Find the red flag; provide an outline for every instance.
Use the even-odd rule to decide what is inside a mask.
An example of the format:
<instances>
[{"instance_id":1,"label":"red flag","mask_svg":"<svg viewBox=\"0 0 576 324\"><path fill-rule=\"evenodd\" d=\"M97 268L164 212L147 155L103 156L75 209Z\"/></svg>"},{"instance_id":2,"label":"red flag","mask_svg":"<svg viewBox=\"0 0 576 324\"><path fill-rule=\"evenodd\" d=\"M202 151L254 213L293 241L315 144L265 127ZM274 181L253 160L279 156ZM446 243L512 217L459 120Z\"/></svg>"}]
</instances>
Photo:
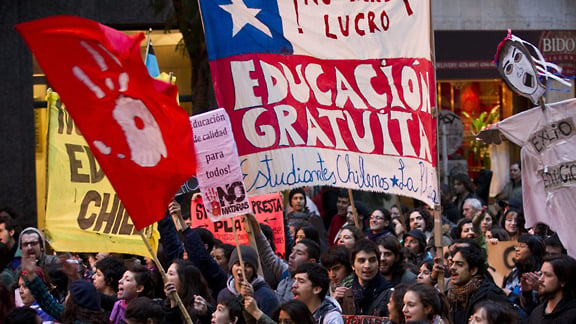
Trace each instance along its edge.
<instances>
[{"instance_id":1,"label":"red flag","mask_svg":"<svg viewBox=\"0 0 576 324\"><path fill-rule=\"evenodd\" d=\"M128 36L121 32L87 19L69 16L54 16L20 24L15 27L26 41L53 88L59 93L71 116L89 144L90 148L121 200L137 229L147 226L164 217L168 204L181 185L196 173L191 128L187 114L176 102L176 87L150 77L141 57L140 44L144 34Z\"/></svg>"}]
</instances>

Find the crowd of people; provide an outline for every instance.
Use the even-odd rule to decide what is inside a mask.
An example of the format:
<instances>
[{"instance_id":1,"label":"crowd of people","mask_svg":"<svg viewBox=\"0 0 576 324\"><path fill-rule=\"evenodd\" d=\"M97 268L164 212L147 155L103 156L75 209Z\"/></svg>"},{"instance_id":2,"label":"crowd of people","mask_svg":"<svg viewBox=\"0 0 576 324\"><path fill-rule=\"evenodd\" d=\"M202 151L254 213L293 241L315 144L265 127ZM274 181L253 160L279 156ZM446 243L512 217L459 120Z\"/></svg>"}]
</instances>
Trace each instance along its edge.
<instances>
[{"instance_id":1,"label":"crowd of people","mask_svg":"<svg viewBox=\"0 0 576 324\"><path fill-rule=\"evenodd\" d=\"M193 323L231 324L258 323L343 324L345 315L382 316L382 323L576 323L576 260L568 255L557 236L543 223L529 229L524 228L521 198L518 194L519 178L515 178L491 207L479 196L467 175L453 176L452 188L442 188L442 248L435 249L432 210L420 204L409 210L400 204L387 208L380 206L370 209L362 200L351 204L347 191L323 187L313 200L309 192L299 187L290 191L285 215L286 259L279 257L273 242L274 233L251 214L243 217L253 230L253 245L234 246L217 241L207 229L186 227L177 232L171 213L181 218L179 203L172 202L165 218L158 223L162 248L158 255L166 274L164 280L154 260L105 253L78 255L70 253L51 254L42 233L34 227L19 229L16 213L6 208L0 211L0 323L184 323L187 313ZM495 282L488 261L488 245L507 240L516 240L514 267L502 282Z\"/></svg>"}]
</instances>

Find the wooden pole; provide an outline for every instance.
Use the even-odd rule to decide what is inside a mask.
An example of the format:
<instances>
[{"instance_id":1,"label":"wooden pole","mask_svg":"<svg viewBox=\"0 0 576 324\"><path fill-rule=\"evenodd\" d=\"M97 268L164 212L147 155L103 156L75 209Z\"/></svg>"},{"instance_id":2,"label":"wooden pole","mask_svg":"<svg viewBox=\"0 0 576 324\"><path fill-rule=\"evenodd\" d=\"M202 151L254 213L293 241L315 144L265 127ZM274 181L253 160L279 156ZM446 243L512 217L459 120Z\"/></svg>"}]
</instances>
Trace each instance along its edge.
<instances>
[{"instance_id":1,"label":"wooden pole","mask_svg":"<svg viewBox=\"0 0 576 324\"><path fill-rule=\"evenodd\" d=\"M236 227L234 221L233 222L233 231L235 240L236 248L238 255L239 260L241 268L241 270L244 281L248 282L248 278L246 276L245 272L245 268L242 256L238 239Z\"/></svg>"},{"instance_id":2,"label":"wooden pole","mask_svg":"<svg viewBox=\"0 0 576 324\"><path fill-rule=\"evenodd\" d=\"M348 189L348 194L350 202L350 204L352 208L353 217L355 226L356 228L361 229L360 226L358 219L357 212L354 202L353 194L351 189Z\"/></svg>"},{"instance_id":3,"label":"wooden pole","mask_svg":"<svg viewBox=\"0 0 576 324\"><path fill-rule=\"evenodd\" d=\"M166 273L157 257L155 252L141 230L140 229L139 233L160 272L165 283L168 281ZM177 292L173 292L170 298L174 298L177 303L183 318L187 324L193 324L192 320L180 297Z\"/></svg>"},{"instance_id":4,"label":"wooden pole","mask_svg":"<svg viewBox=\"0 0 576 324\"><path fill-rule=\"evenodd\" d=\"M434 242L436 250L436 255L435 262L439 262L439 264L444 264L443 254L442 237L442 220L441 209L440 205L435 205L434 214ZM438 274L437 282L438 284L438 289L442 292L444 292L444 276L443 272Z\"/></svg>"}]
</instances>

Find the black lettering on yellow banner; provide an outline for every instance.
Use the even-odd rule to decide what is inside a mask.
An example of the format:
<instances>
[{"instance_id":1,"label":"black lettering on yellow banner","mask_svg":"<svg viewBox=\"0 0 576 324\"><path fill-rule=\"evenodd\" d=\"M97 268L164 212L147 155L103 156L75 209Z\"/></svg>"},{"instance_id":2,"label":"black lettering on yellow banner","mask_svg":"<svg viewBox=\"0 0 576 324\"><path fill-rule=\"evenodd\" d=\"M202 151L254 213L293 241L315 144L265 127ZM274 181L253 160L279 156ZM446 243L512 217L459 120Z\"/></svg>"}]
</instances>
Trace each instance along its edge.
<instances>
[{"instance_id":1,"label":"black lettering on yellow banner","mask_svg":"<svg viewBox=\"0 0 576 324\"><path fill-rule=\"evenodd\" d=\"M116 194L104 193L102 195L96 191L92 190L87 192L81 204L80 210L77 219L79 227L84 230L91 230L107 234L132 235L135 231L134 226L131 222L129 217ZM106 224L103 229L104 222Z\"/></svg>"}]
</instances>

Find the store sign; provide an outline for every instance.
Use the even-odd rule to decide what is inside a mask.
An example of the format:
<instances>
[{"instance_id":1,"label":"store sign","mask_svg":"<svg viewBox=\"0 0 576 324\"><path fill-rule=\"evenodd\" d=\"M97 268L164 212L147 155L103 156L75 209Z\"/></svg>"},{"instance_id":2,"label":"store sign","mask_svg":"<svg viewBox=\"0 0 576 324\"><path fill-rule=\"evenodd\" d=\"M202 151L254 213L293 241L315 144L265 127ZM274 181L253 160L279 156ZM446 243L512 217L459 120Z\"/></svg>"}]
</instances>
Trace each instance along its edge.
<instances>
[{"instance_id":1,"label":"store sign","mask_svg":"<svg viewBox=\"0 0 576 324\"><path fill-rule=\"evenodd\" d=\"M562 74L566 76L572 76L576 75L576 31L544 31L541 35L538 46L544 56L545 60L556 64L562 67Z\"/></svg>"}]
</instances>

